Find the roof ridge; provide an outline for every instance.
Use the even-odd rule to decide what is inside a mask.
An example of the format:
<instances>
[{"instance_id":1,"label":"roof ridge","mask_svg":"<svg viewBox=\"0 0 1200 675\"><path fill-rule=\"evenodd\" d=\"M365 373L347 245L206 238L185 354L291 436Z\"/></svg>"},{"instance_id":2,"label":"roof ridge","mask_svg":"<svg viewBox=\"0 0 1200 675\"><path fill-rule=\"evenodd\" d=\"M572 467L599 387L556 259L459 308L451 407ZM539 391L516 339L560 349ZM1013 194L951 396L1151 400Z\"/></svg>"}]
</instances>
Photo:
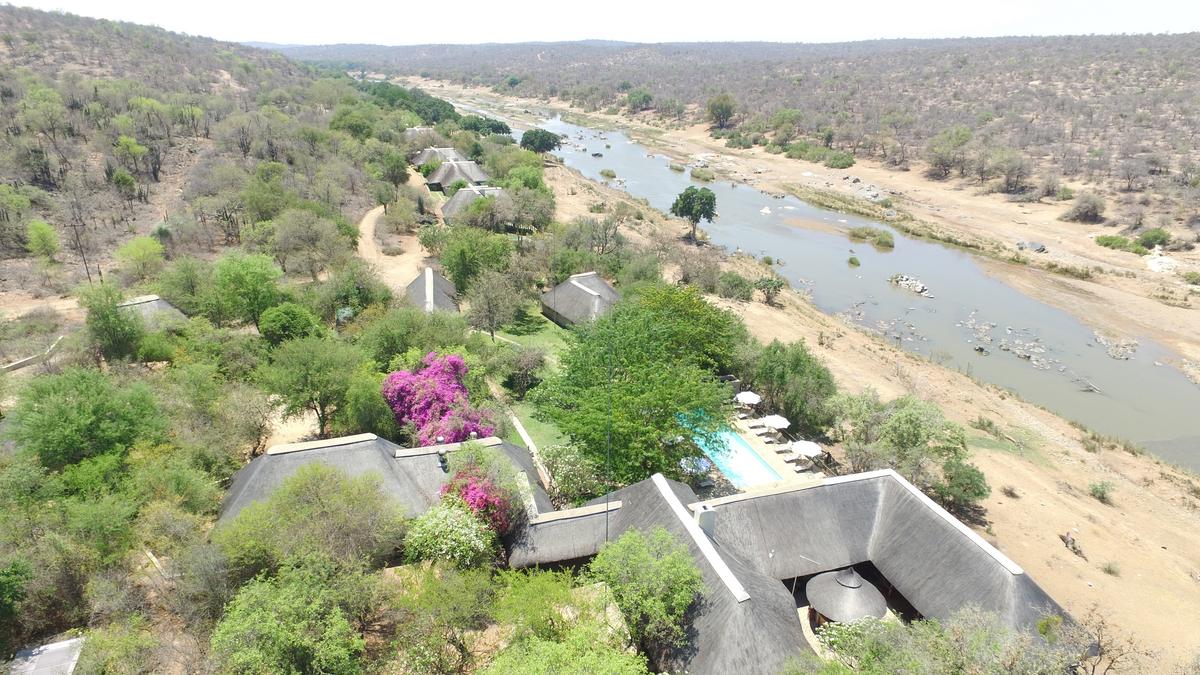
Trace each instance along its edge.
<instances>
[{"instance_id":1,"label":"roof ridge","mask_svg":"<svg viewBox=\"0 0 1200 675\"><path fill-rule=\"evenodd\" d=\"M378 436L372 433L359 434L328 439L322 439L310 441L280 444L272 446L266 450L265 455L276 455L313 449L341 446L378 439Z\"/></svg>"},{"instance_id":2,"label":"roof ridge","mask_svg":"<svg viewBox=\"0 0 1200 675\"><path fill-rule=\"evenodd\" d=\"M749 600L750 596L724 560L716 550L708 536L702 531L694 519L690 517L678 496L672 491L661 473L657 473L652 476L653 483L693 540L706 560L739 603Z\"/></svg>"}]
</instances>

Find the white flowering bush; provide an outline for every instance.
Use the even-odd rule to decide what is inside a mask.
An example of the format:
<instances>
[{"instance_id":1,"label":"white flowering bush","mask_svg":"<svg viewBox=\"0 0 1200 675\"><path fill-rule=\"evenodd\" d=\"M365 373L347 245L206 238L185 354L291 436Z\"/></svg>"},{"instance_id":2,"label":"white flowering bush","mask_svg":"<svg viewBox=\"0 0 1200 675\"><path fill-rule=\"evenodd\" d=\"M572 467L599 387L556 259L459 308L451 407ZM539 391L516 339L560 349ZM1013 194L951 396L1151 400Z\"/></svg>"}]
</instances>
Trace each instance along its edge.
<instances>
[{"instance_id":1,"label":"white flowering bush","mask_svg":"<svg viewBox=\"0 0 1200 675\"><path fill-rule=\"evenodd\" d=\"M443 501L412 521L404 541L405 557L410 562L424 560L448 562L461 569L484 565L495 558L498 543L494 531L484 522L475 516L461 499L446 497Z\"/></svg>"}]
</instances>

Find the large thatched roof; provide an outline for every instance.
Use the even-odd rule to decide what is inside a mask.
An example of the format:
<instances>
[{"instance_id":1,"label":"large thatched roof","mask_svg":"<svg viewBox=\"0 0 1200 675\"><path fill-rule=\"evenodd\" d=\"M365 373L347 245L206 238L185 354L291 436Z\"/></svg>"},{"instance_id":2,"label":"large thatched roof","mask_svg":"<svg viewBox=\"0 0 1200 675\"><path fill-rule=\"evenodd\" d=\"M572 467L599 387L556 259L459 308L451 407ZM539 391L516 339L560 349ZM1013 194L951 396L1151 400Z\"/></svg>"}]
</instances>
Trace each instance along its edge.
<instances>
[{"instance_id":1,"label":"large thatched roof","mask_svg":"<svg viewBox=\"0 0 1200 675\"><path fill-rule=\"evenodd\" d=\"M475 161L445 161L427 177L426 182L430 189L441 190L460 180L469 185L484 183L489 179L488 175Z\"/></svg>"},{"instance_id":2,"label":"large thatched roof","mask_svg":"<svg viewBox=\"0 0 1200 675\"><path fill-rule=\"evenodd\" d=\"M444 448L453 454L460 444L407 449L371 434L353 436L273 447L265 454L254 459L236 474L221 510L220 521L230 520L252 503L265 499L302 466L316 462L332 466L352 476L374 473L380 477L384 492L394 498L409 516L419 515L438 502L441 487L450 477L441 467L438 458L438 448ZM524 473L533 489L533 500L538 512L549 511L553 508L541 484L534 462L525 449L494 438L479 441L503 452L520 472Z\"/></svg>"},{"instance_id":3,"label":"large thatched roof","mask_svg":"<svg viewBox=\"0 0 1200 675\"><path fill-rule=\"evenodd\" d=\"M406 287L406 295L411 303L427 312L440 310L444 311L457 312L456 290L454 284L428 266Z\"/></svg>"},{"instance_id":4,"label":"large thatched roof","mask_svg":"<svg viewBox=\"0 0 1200 675\"><path fill-rule=\"evenodd\" d=\"M868 560L911 605L924 616L945 619L966 606L993 612L1009 627L1032 631L1045 612L1067 615L1023 570L893 471L887 470L828 479L823 482L698 502L688 487L656 477L616 492L606 498L584 508L538 515L512 547L509 564L520 567L578 561L594 555L605 543L631 528L642 530L663 526L688 544L709 588L686 648L672 655L671 668L697 673L777 672L788 657L806 648L794 602L783 581L842 569ZM702 510L713 516L700 542L671 510L671 494L687 509L687 520ZM716 558L703 552L705 541Z\"/></svg>"},{"instance_id":5,"label":"large thatched roof","mask_svg":"<svg viewBox=\"0 0 1200 675\"><path fill-rule=\"evenodd\" d=\"M454 147L429 147L422 150L417 154L412 163L416 166L420 166L431 161L445 162L460 161L467 161Z\"/></svg>"},{"instance_id":6,"label":"large thatched roof","mask_svg":"<svg viewBox=\"0 0 1200 675\"><path fill-rule=\"evenodd\" d=\"M620 296L614 288L594 271L574 275L541 295L542 310L546 317L564 327L593 320L605 313L618 301Z\"/></svg>"},{"instance_id":7,"label":"large thatched roof","mask_svg":"<svg viewBox=\"0 0 1200 675\"><path fill-rule=\"evenodd\" d=\"M493 197L499 199L508 199L507 195L502 188L485 186L469 186L460 189L448 200L442 206L442 218L449 224L454 224L461 213L473 202L484 197Z\"/></svg>"}]
</instances>

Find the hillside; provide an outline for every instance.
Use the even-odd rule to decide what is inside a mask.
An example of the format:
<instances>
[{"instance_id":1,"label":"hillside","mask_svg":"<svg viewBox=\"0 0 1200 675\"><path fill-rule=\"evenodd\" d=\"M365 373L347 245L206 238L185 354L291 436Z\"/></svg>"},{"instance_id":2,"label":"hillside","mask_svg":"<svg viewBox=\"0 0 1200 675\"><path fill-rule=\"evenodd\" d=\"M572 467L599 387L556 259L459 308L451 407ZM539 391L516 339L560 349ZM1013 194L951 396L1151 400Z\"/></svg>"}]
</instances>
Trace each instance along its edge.
<instances>
[{"instance_id":1,"label":"hillside","mask_svg":"<svg viewBox=\"0 0 1200 675\"><path fill-rule=\"evenodd\" d=\"M733 116L720 132L732 147L762 146L772 152L810 156L805 142L881 162L895 169L921 168L938 178L960 178L974 190L999 176L1000 190L1021 201L1054 195L1064 181L1100 192L1108 203L1107 222L1131 231L1163 225L1182 247L1200 235L1200 169L1193 158L1200 147L1200 34L1165 35L1034 37L939 40L898 40L816 45L760 43L652 44L559 43L500 45L383 47L359 45L283 48L285 54L341 67L429 77L488 88L509 95L557 99L583 108L656 117L666 126L705 118L705 104L721 92L733 96Z\"/></svg>"}]
</instances>

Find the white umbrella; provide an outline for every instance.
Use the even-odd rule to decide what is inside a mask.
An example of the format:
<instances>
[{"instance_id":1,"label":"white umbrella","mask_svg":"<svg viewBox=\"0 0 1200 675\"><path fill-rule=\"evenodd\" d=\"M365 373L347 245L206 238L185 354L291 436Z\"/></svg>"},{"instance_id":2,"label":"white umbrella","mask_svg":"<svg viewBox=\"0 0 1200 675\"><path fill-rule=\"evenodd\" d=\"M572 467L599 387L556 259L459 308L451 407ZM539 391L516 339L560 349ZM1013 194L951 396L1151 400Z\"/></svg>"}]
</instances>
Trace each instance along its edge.
<instances>
[{"instance_id":1,"label":"white umbrella","mask_svg":"<svg viewBox=\"0 0 1200 675\"><path fill-rule=\"evenodd\" d=\"M780 415L770 415L761 419L761 423L765 426L772 429L779 430L785 429L790 426L790 422L784 417Z\"/></svg>"},{"instance_id":2,"label":"white umbrella","mask_svg":"<svg viewBox=\"0 0 1200 675\"><path fill-rule=\"evenodd\" d=\"M790 444L790 449L794 451L799 455L809 459L814 459L824 455L824 450L817 443L810 441L795 441Z\"/></svg>"},{"instance_id":3,"label":"white umbrella","mask_svg":"<svg viewBox=\"0 0 1200 675\"><path fill-rule=\"evenodd\" d=\"M761 401L761 396L751 391L741 391L735 397L735 401L741 404L751 406L759 404Z\"/></svg>"}]
</instances>

